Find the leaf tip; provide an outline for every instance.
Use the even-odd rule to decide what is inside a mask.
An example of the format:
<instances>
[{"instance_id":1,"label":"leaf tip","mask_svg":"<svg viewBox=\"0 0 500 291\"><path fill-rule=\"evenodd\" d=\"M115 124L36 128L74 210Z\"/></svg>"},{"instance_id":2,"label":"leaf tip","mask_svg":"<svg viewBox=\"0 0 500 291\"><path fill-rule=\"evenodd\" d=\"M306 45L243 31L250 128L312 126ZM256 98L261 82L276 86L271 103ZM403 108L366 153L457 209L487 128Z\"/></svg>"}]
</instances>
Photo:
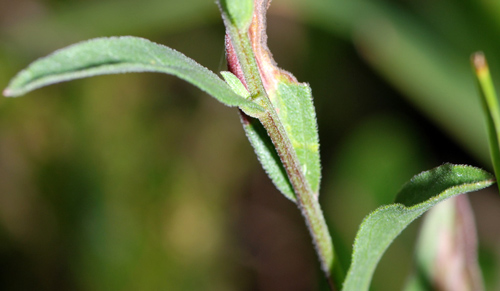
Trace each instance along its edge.
<instances>
[{"instance_id":1,"label":"leaf tip","mask_svg":"<svg viewBox=\"0 0 500 291\"><path fill-rule=\"evenodd\" d=\"M488 65L484 53L480 51L473 53L471 57L471 62L475 70L477 75L483 74L488 71Z\"/></svg>"},{"instance_id":2,"label":"leaf tip","mask_svg":"<svg viewBox=\"0 0 500 291\"><path fill-rule=\"evenodd\" d=\"M15 95L13 91L8 88L7 88L3 90L2 94L6 97L16 97L13 95Z\"/></svg>"}]
</instances>

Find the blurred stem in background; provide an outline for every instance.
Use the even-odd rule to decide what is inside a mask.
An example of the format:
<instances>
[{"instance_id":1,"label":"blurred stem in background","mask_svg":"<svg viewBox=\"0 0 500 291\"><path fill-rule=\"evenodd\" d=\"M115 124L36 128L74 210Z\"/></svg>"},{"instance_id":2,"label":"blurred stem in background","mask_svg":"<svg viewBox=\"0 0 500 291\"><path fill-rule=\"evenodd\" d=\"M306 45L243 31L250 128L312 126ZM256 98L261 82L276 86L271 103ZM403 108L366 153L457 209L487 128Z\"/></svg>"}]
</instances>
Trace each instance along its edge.
<instances>
[{"instance_id":1,"label":"blurred stem in background","mask_svg":"<svg viewBox=\"0 0 500 291\"><path fill-rule=\"evenodd\" d=\"M471 61L474 71L480 94L481 103L483 106L483 110L487 126L489 138L489 145L492 164L493 164L496 178L498 182L500 175L500 145L499 141L500 135L500 108L486 58L482 52L476 52L471 57Z\"/></svg>"},{"instance_id":2,"label":"blurred stem in background","mask_svg":"<svg viewBox=\"0 0 500 291\"><path fill-rule=\"evenodd\" d=\"M446 201L436 206L426 214L422 225L416 247L415 258L415 269L404 290L408 291L429 290L484 290L481 273L477 259L477 233L475 225L474 215L467 196L462 195Z\"/></svg>"}]
</instances>

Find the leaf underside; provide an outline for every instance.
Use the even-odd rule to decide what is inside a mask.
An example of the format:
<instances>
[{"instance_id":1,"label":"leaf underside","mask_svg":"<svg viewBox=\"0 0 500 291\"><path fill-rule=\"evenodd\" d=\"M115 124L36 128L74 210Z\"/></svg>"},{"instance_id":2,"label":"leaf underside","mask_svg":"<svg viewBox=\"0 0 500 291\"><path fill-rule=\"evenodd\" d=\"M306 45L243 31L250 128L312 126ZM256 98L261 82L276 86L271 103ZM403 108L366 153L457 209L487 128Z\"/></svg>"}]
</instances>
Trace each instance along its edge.
<instances>
[{"instance_id":1,"label":"leaf underside","mask_svg":"<svg viewBox=\"0 0 500 291\"><path fill-rule=\"evenodd\" d=\"M277 188L285 197L295 202L296 201L296 197L289 179L288 178L286 171L277 153L272 142L265 129L262 125L259 120L247 116L242 113L241 118L244 130L262 166Z\"/></svg>"},{"instance_id":2,"label":"leaf underside","mask_svg":"<svg viewBox=\"0 0 500 291\"><path fill-rule=\"evenodd\" d=\"M127 36L122 37L98 38L78 43L56 51L49 55L34 62L25 69L15 76L3 93L7 96L19 96L41 87L55 83L99 75L135 72L154 72L171 74L189 82L211 95L221 102L229 106L238 106L250 113L262 111L260 106L234 93L228 85L214 73L177 51L142 38Z\"/></svg>"},{"instance_id":3,"label":"leaf underside","mask_svg":"<svg viewBox=\"0 0 500 291\"><path fill-rule=\"evenodd\" d=\"M413 221L436 204L446 199L460 194L479 190L494 184L494 179L492 175L480 169L469 166L446 164L417 175L404 185L397 197L396 204L382 206L366 217L360 227L355 240L351 265L343 287L343 291L357 291L368 290L370 282L377 264L385 251L395 238Z\"/></svg>"}]
</instances>

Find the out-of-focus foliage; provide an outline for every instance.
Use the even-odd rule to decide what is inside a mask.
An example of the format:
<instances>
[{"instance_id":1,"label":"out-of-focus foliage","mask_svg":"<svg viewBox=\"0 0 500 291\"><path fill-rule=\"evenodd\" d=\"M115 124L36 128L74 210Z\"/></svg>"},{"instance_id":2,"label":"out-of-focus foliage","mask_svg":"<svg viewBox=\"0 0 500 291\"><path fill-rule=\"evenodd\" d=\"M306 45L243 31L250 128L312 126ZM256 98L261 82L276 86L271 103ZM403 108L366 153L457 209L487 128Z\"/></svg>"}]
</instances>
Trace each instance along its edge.
<instances>
[{"instance_id":1,"label":"out-of-focus foliage","mask_svg":"<svg viewBox=\"0 0 500 291\"><path fill-rule=\"evenodd\" d=\"M473 214L467 197L463 195L444 201L430 210L423 221L418 240L415 249L415 263L414 273L408 280L405 291L434 290L483 290L483 285L477 259L477 237Z\"/></svg>"},{"instance_id":2,"label":"out-of-focus foliage","mask_svg":"<svg viewBox=\"0 0 500 291\"><path fill-rule=\"evenodd\" d=\"M491 75L489 69L486 58L483 53L480 51L475 53L471 57L471 64L476 77L476 80L483 110L483 114L485 118L485 122L487 126L490 155L497 180L499 180L500 174L500 146L499 142L500 126L500 108L498 99Z\"/></svg>"},{"instance_id":3,"label":"out-of-focus foliage","mask_svg":"<svg viewBox=\"0 0 500 291\"><path fill-rule=\"evenodd\" d=\"M314 0L306 2L297 0L306 18L318 26L353 42L364 59L417 107L421 110L478 158L487 160L487 142L479 104L476 99L477 91L470 73L469 56L477 50L482 50L491 59L492 67L500 69L500 59L497 53L500 47L494 40L500 33L500 27L494 24L494 11L488 1L478 1L468 0L459 2L448 0L432 1L380 1L360 0L348 1L336 0L328 1Z\"/></svg>"},{"instance_id":4,"label":"out-of-focus foliage","mask_svg":"<svg viewBox=\"0 0 500 291\"><path fill-rule=\"evenodd\" d=\"M302 290L324 287L307 231L293 203L282 197L266 177L244 135L235 109L225 107L182 81L155 73L99 77L45 88L19 99L0 98L0 268L0 289L95 290ZM499 31L500 8L493 1L339 0L274 0L268 18L269 45L278 64L311 86L318 119L323 175L320 197L344 264L348 265L353 237L362 218L380 205L391 203L402 184L415 174L444 162L463 163L489 168L486 137L480 105L469 64L469 55L479 49L486 52L494 80L500 80ZM0 0L0 85L3 89L11 77L31 61L63 46L89 38L116 35L136 35L173 47L214 71L225 70L223 47L224 29L216 4L209 0L83 1ZM471 203L477 215L481 262L487 291L499 287L498 256L500 202L496 193L485 192L471 195ZM416 227L404 232L388 250L375 274L372 290L399 290L409 274Z\"/></svg>"}]
</instances>

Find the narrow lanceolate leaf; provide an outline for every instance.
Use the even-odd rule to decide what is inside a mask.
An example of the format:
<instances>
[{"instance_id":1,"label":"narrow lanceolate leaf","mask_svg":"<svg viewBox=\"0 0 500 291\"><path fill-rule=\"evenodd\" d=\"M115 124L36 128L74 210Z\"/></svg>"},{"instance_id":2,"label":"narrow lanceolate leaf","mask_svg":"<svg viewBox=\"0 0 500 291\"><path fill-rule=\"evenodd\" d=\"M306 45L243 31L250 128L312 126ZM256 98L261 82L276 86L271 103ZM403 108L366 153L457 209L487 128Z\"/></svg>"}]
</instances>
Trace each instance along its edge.
<instances>
[{"instance_id":1,"label":"narrow lanceolate leaf","mask_svg":"<svg viewBox=\"0 0 500 291\"><path fill-rule=\"evenodd\" d=\"M319 150L319 140L317 130L316 117L310 87L306 84L297 82L284 77L280 77L275 90L270 92L269 96L278 115L286 131L295 150L304 175L309 183L311 189L317 196L319 192L321 173Z\"/></svg>"},{"instance_id":2,"label":"narrow lanceolate leaf","mask_svg":"<svg viewBox=\"0 0 500 291\"><path fill-rule=\"evenodd\" d=\"M481 98L481 102L483 106L484 115L486 119L488 131L490 153L497 181L500 176L500 107L491 77L486 59L483 53L479 52L473 54L471 59L480 93Z\"/></svg>"},{"instance_id":3,"label":"narrow lanceolate leaf","mask_svg":"<svg viewBox=\"0 0 500 291\"><path fill-rule=\"evenodd\" d=\"M259 120L247 116L241 113L241 118L244 129L249 140L252 145L257 156L262 166L277 188L285 197L295 202L296 201L296 197L289 179L271 140Z\"/></svg>"},{"instance_id":4,"label":"narrow lanceolate leaf","mask_svg":"<svg viewBox=\"0 0 500 291\"><path fill-rule=\"evenodd\" d=\"M177 51L141 38L127 36L123 37L99 38L75 44L57 51L48 56L34 62L16 76L3 92L5 96L19 96L38 88L60 82L99 75L134 72L154 72L172 74L195 85L228 106L238 106L250 115L255 115L263 110L260 106L238 95L221 79L214 73Z\"/></svg>"},{"instance_id":5,"label":"narrow lanceolate leaf","mask_svg":"<svg viewBox=\"0 0 500 291\"><path fill-rule=\"evenodd\" d=\"M404 185L397 197L395 204L380 207L364 219L357 234L354 245L351 265L343 287L344 291L359 291L368 290L372 276L379 261L385 251L395 238L413 221L436 204L446 199L460 194L478 190L494 184L494 179L492 175L480 169L469 166L447 164L417 175Z\"/></svg>"}]
</instances>

